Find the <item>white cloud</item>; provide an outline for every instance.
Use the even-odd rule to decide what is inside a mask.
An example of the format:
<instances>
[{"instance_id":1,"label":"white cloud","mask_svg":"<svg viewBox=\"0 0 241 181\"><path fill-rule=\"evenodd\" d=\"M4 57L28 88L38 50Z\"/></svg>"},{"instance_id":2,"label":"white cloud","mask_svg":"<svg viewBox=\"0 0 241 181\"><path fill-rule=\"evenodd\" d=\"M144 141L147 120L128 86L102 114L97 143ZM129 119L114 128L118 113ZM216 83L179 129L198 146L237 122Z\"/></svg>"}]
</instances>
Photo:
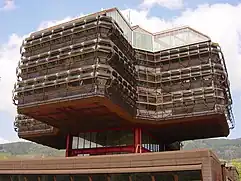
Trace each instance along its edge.
<instances>
[{"instance_id":1,"label":"white cloud","mask_svg":"<svg viewBox=\"0 0 241 181\"><path fill-rule=\"evenodd\" d=\"M15 115L16 113L16 109L14 105L12 103L12 92L14 85L16 81L16 70L17 64L20 58L20 52L19 54L20 47L23 37L21 37L15 34L14 34L9 37L9 39L7 43L0 46L0 75L1 79L0 84L1 89L0 90L0 103L1 101L0 107L0 111L7 112L11 114L11 115Z\"/></svg>"},{"instance_id":2,"label":"white cloud","mask_svg":"<svg viewBox=\"0 0 241 181\"><path fill-rule=\"evenodd\" d=\"M9 115L10 120L1 120L5 121L6 127L5 127L4 123L2 124L1 129L9 129L9 125L13 125L13 123L16 113L16 107L13 105L12 100L12 91L14 87L14 83L16 82L16 69L18 62L20 58L20 51L19 53L21 42L22 44L23 37L19 36L15 34L10 35L7 43L0 45L0 78L1 76L0 85L0 110L1 114L5 115ZM12 141L21 141L17 137L13 131L14 128L12 126L11 130L5 131L0 129L0 136L3 136L1 133L7 135L3 135L6 136L9 140L7 142L0 138L0 143L6 143ZM11 122L7 124L7 121ZM2 118L2 119L6 116L0 118Z\"/></svg>"},{"instance_id":3,"label":"white cloud","mask_svg":"<svg viewBox=\"0 0 241 181\"><path fill-rule=\"evenodd\" d=\"M16 106L13 105L12 98L12 91L14 87L14 83L16 82L16 68L20 59L20 47L24 38L29 35L20 36L16 34L11 34L13 35L10 35L7 42L1 45L0 43L0 88L1 86L0 93L0 112L4 112L10 115L11 115L12 120L9 121L14 121L14 117L17 115ZM70 20L74 18L71 17L67 17L62 20L46 21L42 22L37 29L38 30L39 30L65 22ZM10 140L14 142L19 141L24 141L21 139L17 139L17 138L13 140ZM0 141L1 143L1 138Z\"/></svg>"},{"instance_id":4,"label":"white cloud","mask_svg":"<svg viewBox=\"0 0 241 181\"><path fill-rule=\"evenodd\" d=\"M30 141L18 138L16 138L12 140L7 140L1 137L0 138L0 144L12 143L19 142L30 142Z\"/></svg>"},{"instance_id":5,"label":"white cloud","mask_svg":"<svg viewBox=\"0 0 241 181\"><path fill-rule=\"evenodd\" d=\"M8 42L1 45L0 46L0 78L1 76L0 83L1 88L0 91L0 111L5 111L12 114L16 115L16 108L12 103L12 92L14 85L16 81L16 68L20 59L20 47L24 38L28 36L29 35L19 36L17 34L13 34L9 36ZM77 17L67 17L62 20L44 21L38 26L37 30L39 30L62 23L66 22L75 18Z\"/></svg>"},{"instance_id":6,"label":"white cloud","mask_svg":"<svg viewBox=\"0 0 241 181\"><path fill-rule=\"evenodd\" d=\"M1 9L0 7L0 10L4 11L8 11L16 9L15 1L13 0L6 0L4 1L4 5Z\"/></svg>"},{"instance_id":7,"label":"white cloud","mask_svg":"<svg viewBox=\"0 0 241 181\"><path fill-rule=\"evenodd\" d=\"M148 8L150 8L156 4L163 7L170 9L178 9L182 8L184 4L183 1L184 0L144 0L142 4L141 3L141 7Z\"/></svg>"},{"instance_id":8,"label":"white cloud","mask_svg":"<svg viewBox=\"0 0 241 181\"><path fill-rule=\"evenodd\" d=\"M241 83L240 85L241 77L240 69L241 65L241 53L240 49L241 37L241 23L239 17L241 17L241 2L238 6L234 6L227 4L206 5L200 6L194 10L188 10L182 13L181 17L176 18L174 23L181 25L186 24L210 36L213 41L219 43L221 47L225 57L228 68L229 76L230 74L231 85L234 90L241 90Z\"/></svg>"},{"instance_id":9,"label":"white cloud","mask_svg":"<svg viewBox=\"0 0 241 181\"><path fill-rule=\"evenodd\" d=\"M140 25L140 26L148 31L152 32L156 32L159 31L164 30L171 27L172 23L173 22L169 22L164 19L158 17L150 16L149 17L148 11L144 10L140 10L140 11L133 9L125 9L127 10L123 10L122 12L125 17L129 16L129 12L130 13L130 17L131 25Z\"/></svg>"},{"instance_id":10,"label":"white cloud","mask_svg":"<svg viewBox=\"0 0 241 181\"><path fill-rule=\"evenodd\" d=\"M54 26L58 24L60 24L71 20L75 18L72 17L67 17L62 20L47 21L45 21L41 22L37 29L37 30L41 30L49 27Z\"/></svg>"},{"instance_id":11,"label":"white cloud","mask_svg":"<svg viewBox=\"0 0 241 181\"><path fill-rule=\"evenodd\" d=\"M0 144L3 144L11 142L0 137Z\"/></svg>"},{"instance_id":12,"label":"white cloud","mask_svg":"<svg viewBox=\"0 0 241 181\"><path fill-rule=\"evenodd\" d=\"M40 30L53 26L63 23L67 22L74 19L79 18L85 15L81 14L80 15L72 17L69 16L61 20L60 20L44 21L40 23L40 24L37 29L38 30Z\"/></svg>"},{"instance_id":13,"label":"white cloud","mask_svg":"<svg viewBox=\"0 0 241 181\"><path fill-rule=\"evenodd\" d=\"M233 90L241 91L241 83L240 85L241 77L240 69L241 65L241 53L240 49L241 45L241 22L238 17L241 17L241 3L235 6L228 4L219 4L209 5L207 4L201 5L194 9L188 9L183 11L180 16L167 21L163 19L158 17L150 16L146 10L140 10L130 9L122 11L125 16L130 12L130 19L133 25L138 24L145 29L152 32L156 32L164 29L171 28L174 26L180 26L187 25L211 37L212 41L219 43L221 47L225 57L228 70L231 82L232 91Z\"/></svg>"}]
</instances>

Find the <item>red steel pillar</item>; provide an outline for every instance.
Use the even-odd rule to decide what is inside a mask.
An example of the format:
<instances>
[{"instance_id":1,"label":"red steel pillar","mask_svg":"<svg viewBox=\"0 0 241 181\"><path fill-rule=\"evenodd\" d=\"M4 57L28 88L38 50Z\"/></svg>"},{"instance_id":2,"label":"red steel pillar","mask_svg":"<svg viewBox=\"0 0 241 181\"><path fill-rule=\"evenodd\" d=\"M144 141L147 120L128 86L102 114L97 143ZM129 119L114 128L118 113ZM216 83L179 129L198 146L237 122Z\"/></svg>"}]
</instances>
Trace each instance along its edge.
<instances>
[{"instance_id":1,"label":"red steel pillar","mask_svg":"<svg viewBox=\"0 0 241 181\"><path fill-rule=\"evenodd\" d=\"M141 153L142 151L142 138L141 134L142 136L142 132L141 128L134 128L134 150L135 148L134 152L137 153Z\"/></svg>"},{"instance_id":2,"label":"red steel pillar","mask_svg":"<svg viewBox=\"0 0 241 181\"><path fill-rule=\"evenodd\" d=\"M68 133L66 140L66 157L71 157L72 155L72 150L73 136L69 134Z\"/></svg>"}]
</instances>

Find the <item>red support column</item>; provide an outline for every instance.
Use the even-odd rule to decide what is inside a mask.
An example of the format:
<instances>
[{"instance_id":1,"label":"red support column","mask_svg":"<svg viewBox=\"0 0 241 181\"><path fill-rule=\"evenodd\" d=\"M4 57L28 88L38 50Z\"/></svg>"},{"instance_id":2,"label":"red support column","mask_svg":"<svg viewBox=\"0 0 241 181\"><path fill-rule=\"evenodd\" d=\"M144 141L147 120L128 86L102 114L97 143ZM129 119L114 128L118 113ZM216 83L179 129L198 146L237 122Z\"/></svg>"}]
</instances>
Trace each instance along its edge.
<instances>
[{"instance_id":1,"label":"red support column","mask_svg":"<svg viewBox=\"0 0 241 181\"><path fill-rule=\"evenodd\" d=\"M72 155L72 150L73 136L69 134L68 133L66 140L66 157L71 157Z\"/></svg>"},{"instance_id":2,"label":"red support column","mask_svg":"<svg viewBox=\"0 0 241 181\"><path fill-rule=\"evenodd\" d=\"M142 142L141 139L142 141L142 137L141 134L142 136L141 128L134 128L134 143L135 153L141 153L142 151Z\"/></svg>"}]
</instances>

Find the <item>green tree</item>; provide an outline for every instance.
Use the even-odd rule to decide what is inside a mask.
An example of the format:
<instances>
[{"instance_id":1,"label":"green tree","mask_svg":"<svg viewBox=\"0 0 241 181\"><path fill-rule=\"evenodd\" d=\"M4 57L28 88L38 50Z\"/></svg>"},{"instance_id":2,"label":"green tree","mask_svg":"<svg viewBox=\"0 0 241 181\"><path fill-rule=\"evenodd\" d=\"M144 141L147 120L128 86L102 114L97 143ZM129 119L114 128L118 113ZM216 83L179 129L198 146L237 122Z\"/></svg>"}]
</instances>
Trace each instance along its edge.
<instances>
[{"instance_id":1,"label":"green tree","mask_svg":"<svg viewBox=\"0 0 241 181\"><path fill-rule=\"evenodd\" d=\"M236 167L240 176L239 177L240 181L241 181L241 161L239 160L233 160L232 163L232 165Z\"/></svg>"}]
</instances>

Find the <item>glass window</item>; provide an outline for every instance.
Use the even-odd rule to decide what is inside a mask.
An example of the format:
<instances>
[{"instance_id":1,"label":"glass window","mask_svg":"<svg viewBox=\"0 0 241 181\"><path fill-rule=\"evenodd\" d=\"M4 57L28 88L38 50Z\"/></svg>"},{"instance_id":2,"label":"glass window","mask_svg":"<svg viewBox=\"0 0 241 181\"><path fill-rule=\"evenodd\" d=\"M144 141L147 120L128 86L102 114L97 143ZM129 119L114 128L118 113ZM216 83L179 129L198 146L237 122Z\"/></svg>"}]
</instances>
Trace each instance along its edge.
<instances>
[{"instance_id":1,"label":"glass window","mask_svg":"<svg viewBox=\"0 0 241 181\"><path fill-rule=\"evenodd\" d=\"M91 148L96 148L97 147L96 138L96 132L92 132L91 135Z\"/></svg>"},{"instance_id":2,"label":"glass window","mask_svg":"<svg viewBox=\"0 0 241 181\"><path fill-rule=\"evenodd\" d=\"M171 172L165 172L161 173L152 173L153 177L154 175L155 181L164 181L162 180L169 181L174 181L173 173Z\"/></svg>"},{"instance_id":3,"label":"glass window","mask_svg":"<svg viewBox=\"0 0 241 181\"><path fill-rule=\"evenodd\" d=\"M130 44L132 40L132 31L130 27L127 22L123 18L118 11L110 11L112 12L108 12L107 15L108 16L112 17L117 23L122 30L125 38L127 39Z\"/></svg>"},{"instance_id":4,"label":"glass window","mask_svg":"<svg viewBox=\"0 0 241 181\"><path fill-rule=\"evenodd\" d=\"M77 148L80 149L84 148L84 135L85 137L84 133L81 133L79 136L77 143L78 147L77 145Z\"/></svg>"},{"instance_id":5,"label":"glass window","mask_svg":"<svg viewBox=\"0 0 241 181\"><path fill-rule=\"evenodd\" d=\"M78 147L78 137L73 137L72 147L73 149L77 149Z\"/></svg>"},{"instance_id":6,"label":"glass window","mask_svg":"<svg viewBox=\"0 0 241 181\"><path fill-rule=\"evenodd\" d=\"M131 176L132 179L130 180L135 181L153 181L151 179L151 175L148 173L135 173L131 174Z\"/></svg>"},{"instance_id":7,"label":"glass window","mask_svg":"<svg viewBox=\"0 0 241 181\"><path fill-rule=\"evenodd\" d=\"M8 175L0 175L0 181L10 181L10 176Z\"/></svg>"},{"instance_id":8,"label":"glass window","mask_svg":"<svg viewBox=\"0 0 241 181\"><path fill-rule=\"evenodd\" d=\"M133 45L135 48L149 51L152 51L153 47L152 35L147 34L145 33L137 32L133 32Z\"/></svg>"},{"instance_id":9,"label":"glass window","mask_svg":"<svg viewBox=\"0 0 241 181\"><path fill-rule=\"evenodd\" d=\"M15 179L14 177L15 181L25 181L24 176L25 175L16 175Z\"/></svg>"},{"instance_id":10,"label":"glass window","mask_svg":"<svg viewBox=\"0 0 241 181\"><path fill-rule=\"evenodd\" d=\"M19 175L11 175L10 177L12 178L9 180L14 181L18 181L19 180L18 176L19 178ZM1 177L0 180L1 181Z\"/></svg>"},{"instance_id":11,"label":"glass window","mask_svg":"<svg viewBox=\"0 0 241 181\"><path fill-rule=\"evenodd\" d=\"M83 133L79 134L80 138L79 136L79 141L77 141L77 137L75 138L74 139L74 148L76 147L80 149L85 148L93 148L105 146L105 147L112 146L121 146L132 145L134 137L133 132L132 130L108 130L110 131L97 132L93 132ZM80 143L78 144L76 144L76 142Z\"/></svg>"},{"instance_id":12,"label":"glass window","mask_svg":"<svg viewBox=\"0 0 241 181\"><path fill-rule=\"evenodd\" d=\"M151 136L144 132L142 134L142 146L147 149L151 151L156 152L160 151L159 144L159 142Z\"/></svg>"},{"instance_id":13,"label":"glass window","mask_svg":"<svg viewBox=\"0 0 241 181\"><path fill-rule=\"evenodd\" d=\"M130 174L124 174L120 173L122 174L111 174L110 179L110 181L130 181L129 176L130 178Z\"/></svg>"},{"instance_id":14,"label":"glass window","mask_svg":"<svg viewBox=\"0 0 241 181\"><path fill-rule=\"evenodd\" d=\"M27 180L28 181L38 181L38 175L25 175L25 176Z\"/></svg>"},{"instance_id":15,"label":"glass window","mask_svg":"<svg viewBox=\"0 0 241 181\"><path fill-rule=\"evenodd\" d=\"M201 171L183 171L181 172L177 172L178 180L181 181L187 181L185 180L192 181L201 181Z\"/></svg>"},{"instance_id":16,"label":"glass window","mask_svg":"<svg viewBox=\"0 0 241 181\"><path fill-rule=\"evenodd\" d=\"M70 176L68 175L56 175L56 181L70 181Z\"/></svg>"},{"instance_id":17,"label":"glass window","mask_svg":"<svg viewBox=\"0 0 241 181\"><path fill-rule=\"evenodd\" d=\"M88 133L85 133L85 143L84 147L87 148L91 148L91 144L90 139L91 141L91 136L90 132L86 132Z\"/></svg>"},{"instance_id":18,"label":"glass window","mask_svg":"<svg viewBox=\"0 0 241 181\"><path fill-rule=\"evenodd\" d=\"M175 181L175 177L177 177L177 180L180 181L201 181L201 171L181 171L179 172L167 172L157 173L153 173L151 174L155 177L155 181L164 181L162 180L169 181Z\"/></svg>"},{"instance_id":19,"label":"glass window","mask_svg":"<svg viewBox=\"0 0 241 181\"><path fill-rule=\"evenodd\" d=\"M89 177L86 175L73 175L73 181L89 181Z\"/></svg>"},{"instance_id":20,"label":"glass window","mask_svg":"<svg viewBox=\"0 0 241 181\"><path fill-rule=\"evenodd\" d=\"M93 174L95 175L91 175L92 181L109 181L107 179L107 175L105 174Z\"/></svg>"},{"instance_id":21,"label":"glass window","mask_svg":"<svg viewBox=\"0 0 241 181\"><path fill-rule=\"evenodd\" d=\"M39 178L40 176L40 181L54 181L54 175L40 175Z\"/></svg>"}]
</instances>

